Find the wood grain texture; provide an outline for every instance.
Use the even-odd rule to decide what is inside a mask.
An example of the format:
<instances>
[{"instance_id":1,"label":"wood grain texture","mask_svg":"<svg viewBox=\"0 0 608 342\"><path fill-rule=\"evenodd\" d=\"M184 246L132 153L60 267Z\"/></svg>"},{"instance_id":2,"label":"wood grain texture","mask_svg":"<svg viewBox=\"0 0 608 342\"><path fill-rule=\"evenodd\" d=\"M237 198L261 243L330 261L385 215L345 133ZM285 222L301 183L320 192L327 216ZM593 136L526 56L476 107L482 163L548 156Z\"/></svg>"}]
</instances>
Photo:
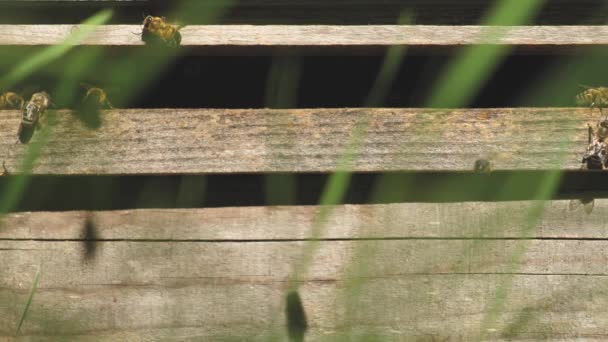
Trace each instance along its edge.
<instances>
[{"instance_id":1,"label":"wood grain texture","mask_svg":"<svg viewBox=\"0 0 608 342\"><path fill-rule=\"evenodd\" d=\"M600 199L591 215L566 212L567 201L548 202L542 219L533 227L526 227L527 216L534 202L365 205L335 207L327 222L327 230L318 243L309 272L300 278L300 291L309 327L309 340L334 340L352 326L354 337L379 336L384 340L423 339L474 339L486 317L491 313L499 287L508 286L507 296L492 324L484 327L487 339L566 339L607 337L608 261L605 214L608 202ZM296 241L306 236L318 207L257 207L184 210L142 210L110 212L13 213L2 217L0 232L0 337L9 338L13 335L36 272L41 269L41 280L20 335L38 340L74 339L96 341L129 340L218 340L264 340L272 333L285 338L285 296L288 278L307 241ZM87 215L96 233L83 234ZM521 234L529 229L533 236ZM530 240L512 239L525 236Z\"/></svg>"},{"instance_id":2,"label":"wood grain texture","mask_svg":"<svg viewBox=\"0 0 608 342\"><path fill-rule=\"evenodd\" d=\"M333 207L320 238L342 240L359 239L490 238L509 238L608 239L608 223L604 218L608 213L608 200L595 200L595 208L590 215L581 210L571 211L567 208L569 201L550 201L545 204L541 219L526 232L522 231L522 227L538 204L534 201L506 202L421 203L406 203L382 205L342 205ZM27 212L7 214L0 221L0 239L35 240L83 240L86 236L83 227L87 219L94 224L96 240L164 241L286 241L307 239L320 208L316 206L278 206L274 207L247 207L192 209L149 209L95 212Z\"/></svg>"},{"instance_id":3,"label":"wood grain texture","mask_svg":"<svg viewBox=\"0 0 608 342\"><path fill-rule=\"evenodd\" d=\"M76 116L67 111L59 111L50 142L43 150L33 169L32 174L148 174L270 172L325 172L334 170L349 144L354 126L359 122L368 121L368 130L353 164L353 171L423 170L472 170L475 160L485 158L492 161L495 169L578 169L587 143L587 123L597 119L598 113L587 109L558 108L554 109L521 109L473 109L451 110L397 109L355 109L241 110L206 109L197 110L175 109L117 110L103 112L103 126L97 131L86 129ZM15 172L29 145L15 144L20 117L17 111L0 111L0 148L9 171Z\"/></svg>"},{"instance_id":4,"label":"wood grain texture","mask_svg":"<svg viewBox=\"0 0 608 342\"><path fill-rule=\"evenodd\" d=\"M175 340L192 339L239 340L245 337L249 340L262 340L274 329L284 335L283 301L284 283L256 284L225 284L207 285L203 284L174 287L152 286L93 286L81 289L39 289L21 334L53 341L60 337L100 341L125 340ZM347 318L343 303L345 282L305 282L301 291L310 329L308 335L311 340L331 340L344 331L345 324L352 325L356 336L375 333L391 341L416 337L426 340L437 338L461 340L470 339L477 334L498 286L510 279L506 276L494 275L417 276L388 279L370 279L362 287L362 296L356 303L356 312ZM606 280L600 277L526 276L512 276L512 291L495 323L485 329L489 339L606 339ZM16 305L3 313L2 336L9 335L20 307ZM22 303L26 296L25 292L1 289L0 296Z\"/></svg>"},{"instance_id":5,"label":"wood grain texture","mask_svg":"<svg viewBox=\"0 0 608 342\"><path fill-rule=\"evenodd\" d=\"M495 324L488 328L492 337L514 332L532 338L541 336L569 338L583 336L606 336L606 263L605 242L589 241L390 241L356 242L321 242L309 273L302 280L301 293L312 334L322 336L340 333L348 323L364 331L390 333L395 339L420 334L443 334L468 336L479 329L480 323L488 313L498 287L509 282L513 286ZM101 244L94 259L83 259L81 242L39 242L3 241L0 246L3 263L0 291L0 335L12 335L35 272L42 267L41 281L22 331L24 335L87 335L91 338L111 338L104 335L134 336L143 331L153 338L161 338L175 329L181 334L223 335L235 338L248 331L254 335L263 335L273 328L284 330L283 299L287 286L286 277L302 249L302 243L216 243L114 242ZM347 317L344 299L357 282L362 294L352 302L356 311ZM509 261L521 242L527 246L520 266L514 275ZM359 275L352 260L358 254L370 271Z\"/></svg>"},{"instance_id":6,"label":"wood grain texture","mask_svg":"<svg viewBox=\"0 0 608 342\"><path fill-rule=\"evenodd\" d=\"M512 289L496 322L486 329L486 337L494 339L605 339L607 293L605 277L468 275L399 277L391 279L368 279L362 287L362 296L355 302L356 312L346 317L343 301L347 284L341 281L312 281L303 283L301 294L308 319L310 339L331 341L345 330L345 325L352 325L356 336L378 335L391 342L415 337L425 340L437 339L470 340L478 333L498 286L506 281L512 281ZM272 330L284 337L284 283L263 284L195 284L187 286L94 286L78 289L39 289L22 330L22 335L52 341L61 338L97 341L130 340L163 340L176 341L185 339L242 340L264 340ZM0 334L9 337L21 305L15 305L2 312L3 323ZM17 303L26 301L26 292L1 289L0 295Z\"/></svg>"},{"instance_id":7,"label":"wood grain texture","mask_svg":"<svg viewBox=\"0 0 608 342\"><path fill-rule=\"evenodd\" d=\"M256 47L295 47L299 46L322 47L411 45L416 46L458 46L476 44L489 44L527 46L547 46L604 45L608 44L608 26L517 26L511 27L487 26L365 25L340 26L336 25L193 25L182 28L182 46L193 47ZM61 44L72 32L79 30L79 25L0 25L0 45L37 46ZM137 46L143 44L137 33L142 31L139 25L106 25L99 27L90 35L82 41L81 45L124 46Z\"/></svg>"}]
</instances>

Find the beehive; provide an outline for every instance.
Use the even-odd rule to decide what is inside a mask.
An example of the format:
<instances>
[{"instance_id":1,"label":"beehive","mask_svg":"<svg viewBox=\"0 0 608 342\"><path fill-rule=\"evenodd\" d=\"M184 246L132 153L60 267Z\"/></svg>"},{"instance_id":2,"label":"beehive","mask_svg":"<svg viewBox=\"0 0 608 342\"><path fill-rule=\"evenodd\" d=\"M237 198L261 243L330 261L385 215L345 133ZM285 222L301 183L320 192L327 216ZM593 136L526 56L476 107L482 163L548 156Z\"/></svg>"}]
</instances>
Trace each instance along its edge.
<instances>
[{"instance_id":1,"label":"beehive","mask_svg":"<svg viewBox=\"0 0 608 342\"><path fill-rule=\"evenodd\" d=\"M553 339L606 338L606 201L601 199L607 188L603 172L577 172L587 139L587 124L599 120L598 111L571 107L580 84L608 85L602 72L608 35L602 7L593 1L530 1L524 14L506 11L513 2L415 0L193 2L109 1L1 1L0 60L4 77L0 83L21 87L33 83L56 94L82 81L103 83L123 104L102 113L102 127L88 130L69 107L51 110L30 144L15 144L19 111L0 111L1 156L10 174L2 177L0 244L0 336L96 340L254 340L279 339L334 340L339 337L387 340ZM185 23L181 49L148 50L140 40L142 14L160 14ZM569 211L569 199L596 197L594 212ZM481 158L492 162L491 173L473 173L473 165ZM96 14L106 19L96 28L78 24ZM298 304L287 304L288 293L297 293L305 316L298 315ZM512 18L491 14L503 11L514 14Z\"/></svg>"}]
</instances>

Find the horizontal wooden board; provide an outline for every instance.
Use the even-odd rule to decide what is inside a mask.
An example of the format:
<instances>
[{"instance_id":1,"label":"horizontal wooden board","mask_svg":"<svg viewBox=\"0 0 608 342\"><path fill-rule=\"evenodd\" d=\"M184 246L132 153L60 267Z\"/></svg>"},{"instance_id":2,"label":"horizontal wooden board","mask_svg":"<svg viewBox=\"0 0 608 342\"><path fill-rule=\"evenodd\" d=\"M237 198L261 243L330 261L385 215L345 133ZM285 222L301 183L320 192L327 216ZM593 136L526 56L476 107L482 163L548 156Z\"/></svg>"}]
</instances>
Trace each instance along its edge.
<instances>
[{"instance_id":1,"label":"horizontal wooden board","mask_svg":"<svg viewBox=\"0 0 608 342\"><path fill-rule=\"evenodd\" d=\"M300 291L309 326L308 337L312 340L332 340L345 330L345 324L351 325L356 336L376 334L391 342L416 337L425 340L470 339L477 335L484 319L491 311L490 307L498 287L506 282L512 282L512 289L494 323L485 327L486 337L494 339L604 339L608 336L605 306L608 302L605 279L601 277L477 275L467 276L421 276L368 280L363 284L361 297L353 303L354 314L346 316L344 302L347 286L344 282L305 282ZM134 286L109 286L78 289L40 289L36 294L21 334L53 341L60 337L83 340L108 341L146 338L175 341L184 339L263 340L272 332L285 336L284 300L284 283L264 284L199 284L182 287ZM25 291L2 289L0 295L14 303L0 313L3 319L0 334L6 336L12 334L26 297Z\"/></svg>"},{"instance_id":2,"label":"horizontal wooden board","mask_svg":"<svg viewBox=\"0 0 608 342\"><path fill-rule=\"evenodd\" d=\"M279 206L275 207L248 207L192 209L149 209L97 212L27 212L7 214L0 221L0 239L35 240L82 240L86 238L103 241L121 240L138 241L288 241L310 239L310 233L320 208L316 206ZM591 214L587 214L581 209L569 211L569 201L550 201L545 204L543 214L538 222L522 230L539 203L532 201L513 202L425 203L406 203L382 205L342 205L333 207L327 220L324 224L320 238L341 240L360 239L509 238L608 239L608 223L604 219L608 211L608 200L595 200L595 208ZM94 235L87 237L85 225L86 220L92 224Z\"/></svg>"},{"instance_id":3,"label":"horizontal wooden board","mask_svg":"<svg viewBox=\"0 0 608 342\"><path fill-rule=\"evenodd\" d=\"M242 52L252 51L251 48L300 48L304 47L319 48L367 48L371 49L397 45L420 47L457 47L475 44L510 45L526 48L551 47L561 48L576 46L608 45L608 28L604 26L515 26L511 27L469 26L397 25L354 25L348 26L328 25L192 25L181 28L182 46L213 50L246 48ZM72 33L80 29L78 25L0 25L0 45L15 46L42 46L60 44ZM142 29L140 25L107 25L99 27L79 44L89 46L138 46L143 44L138 33Z\"/></svg>"},{"instance_id":4,"label":"horizontal wooden board","mask_svg":"<svg viewBox=\"0 0 608 342\"><path fill-rule=\"evenodd\" d=\"M486 328L491 337L509 333L530 337L547 336L551 337L606 336L606 264L605 241L527 241L403 241L339 242L321 242L309 273L302 280L301 294L312 336L332 335L343 331L346 324L399 338L420 334L468 336L477 332L483 319L491 311L497 289L505 285L512 285L495 323ZM246 330L262 336L272 328L284 331L283 299L287 287L286 278L303 247L302 243L214 243L114 242L100 244L94 258L83 260L81 242L41 242L1 241L0 248L3 264L0 291L0 335L13 334L35 274L40 267L43 275L22 331L24 335L87 335L91 338L135 335L143 331L159 339L175 329L181 334L241 336ZM520 268L510 267L510 261L520 242L527 246ZM358 289L351 286L359 286L359 298L350 300L354 312L347 316L344 298ZM357 270L361 262L370 270L361 275Z\"/></svg>"},{"instance_id":5,"label":"horizontal wooden board","mask_svg":"<svg viewBox=\"0 0 608 342\"><path fill-rule=\"evenodd\" d=\"M1 240L0 251L4 265L0 271L2 287L22 288L28 284L31 272L42 264L46 275L39 285L43 288L62 288L112 285L169 286L183 286L193 282L254 283L258 282L287 281L294 264L300 260L306 242L177 242L119 241L97 242L87 256L87 243L80 241L15 241ZM421 274L506 274L581 275L608 275L608 255L605 240L450 240L320 241L308 274L300 276L302 280L334 281L346 278L349 267L363 263L370 267L365 277L382 278ZM521 245L526 249L514 270L510 264Z\"/></svg>"},{"instance_id":6,"label":"horizontal wooden board","mask_svg":"<svg viewBox=\"0 0 608 342\"><path fill-rule=\"evenodd\" d=\"M593 214L567 211L568 201L548 202L543 216L536 225L528 225L530 211L537 202L366 205L334 207L314 252L309 270L299 278L300 292L309 328L309 340L334 340L351 327L354 337L377 336L384 340L423 339L475 339L481 328L487 339L543 339L605 338L608 334L606 305L608 301L608 262L605 214L607 201L598 199ZM274 334L282 338L286 336L285 297L293 265L299 262L318 207L256 207L183 210L143 210L104 212L16 213L2 216L0 232L0 337L13 337L36 272L41 269L40 282L20 333L24 336L41 340L70 339L104 341L146 338L169 340L198 339L263 340ZM496 299L503 286L507 294L504 300ZM495 311L495 319L483 324Z\"/></svg>"},{"instance_id":7,"label":"horizontal wooden board","mask_svg":"<svg viewBox=\"0 0 608 342\"><path fill-rule=\"evenodd\" d=\"M328 172L336 169L351 140L355 125L360 122L368 122L367 134L354 157L353 171L424 170L472 170L476 159L483 158L490 160L496 169L524 170L539 169L578 169L587 144L587 124L599 119L597 110L565 108L544 109L519 108L515 109L468 109L446 110L404 109L311 109L291 110L155 109L114 110L103 113L103 126L98 130L89 130L69 111L59 111L50 143L43 150L33 169L32 174L150 174L268 172ZM17 111L0 111L0 146L6 152L2 157L10 172L15 172L28 148L27 144L16 144L20 115Z\"/></svg>"}]
</instances>

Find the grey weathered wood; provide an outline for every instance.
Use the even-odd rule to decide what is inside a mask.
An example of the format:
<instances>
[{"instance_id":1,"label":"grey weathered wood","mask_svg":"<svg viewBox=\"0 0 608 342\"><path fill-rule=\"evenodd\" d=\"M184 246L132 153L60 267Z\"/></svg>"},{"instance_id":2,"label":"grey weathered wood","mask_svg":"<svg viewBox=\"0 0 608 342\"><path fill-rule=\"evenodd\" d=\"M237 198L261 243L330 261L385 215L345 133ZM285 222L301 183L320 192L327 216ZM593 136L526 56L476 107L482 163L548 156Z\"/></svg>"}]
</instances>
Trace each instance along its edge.
<instances>
[{"instance_id":1,"label":"grey weathered wood","mask_svg":"<svg viewBox=\"0 0 608 342\"><path fill-rule=\"evenodd\" d=\"M545 109L519 108L515 109L475 109L441 110L409 109L312 109L290 110L156 109L114 110L103 113L103 126L97 131L89 130L70 112L60 111L49 145L44 148L32 171L33 174L157 174L190 173L280 172L322 172L335 170L351 139L356 122L369 121L369 128L352 167L355 171L419 170L472 170L475 160L483 157L492 161L495 169L578 169L587 143L587 123L599 119L597 110L565 108ZM16 111L0 111L0 148L9 171L15 172L29 145L15 144L20 114Z\"/></svg>"},{"instance_id":2,"label":"grey weathered wood","mask_svg":"<svg viewBox=\"0 0 608 342\"><path fill-rule=\"evenodd\" d=\"M605 241L476 241L407 241L339 242L321 242L309 273L303 279L302 295L313 334L329 334L343 330L345 322L379 332L390 327L392 336L405 337L416 334L472 334L489 310L496 290L502 284L513 282L512 290L490 335L501 334L522 315L533 315L535 319L519 325L523 336L573 337L582 334L606 335L606 264ZM185 327L198 334L238 336L247 330L262 334L275 325L283 329L282 301L291 264L302 250L302 243L285 242L215 243L115 242L100 244L95 258L83 261L81 242L40 242L2 241L0 247L3 264L1 281L0 334L12 334L35 272L42 266L43 273L36 296L23 329L23 334L56 335L82 334L100 338L107 334L136 334L142 330L157 338L175 329L186 335ZM351 303L356 311L348 320L344 314L346 290L356 282L361 283L361 298ZM521 266L512 276L509 262L519 243L528 244ZM360 261L369 265L369 272L358 276L356 269ZM361 255L357 262L350 263L355 255ZM568 320L568 326L560 326L562 320Z\"/></svg>"},{"instance_id":3,"label":"grey weathered wood","mask_svg":"<svg viewBox=\"0 0 608 342\"><path fill-rule=\"evenodd\" d=\"M536 202L368 205L335 207L322 238L331 240L319 241L308 274L302 274L300 291L308 319L310 340L334 339L352 324L356 336L373 333L388 339L434 338L475 339L501 285L511 287L494 323L484 328L488 338L607 338L608 260L605 222L606 200L598 200L592 214L567 213L567 201L547 202L544 215L535 227L526 227L529 211ZM43 270L39 286L22 329L22 335L52 340L62 338L102 341L133 339L263 339L273 332L285 336L284 299L293 264L298 261L306 241L292 241L306 237L318 207L263 207L183 210L142 210L107 212L14 213L3 216L0 229L0 337L13 335L36 271ZM85 241L83 226L88 215L95 228L95 241ZM515 240L523 235L529 228L531 240Z\"/></svg>"},{"instance_id":4,"label":"grey weathered wood","mask_svg":"<svg viewBox=\"0 0 608 342\"><path fill-rule=\"evenodd\" d=\"M241 284L237 283L208 285L202 284L172 287L152 286L115 286L89 287L81 289L40 289L35 298L29 316L23 327L23 335L45 336L50 340L61 336L106 341L144 338L177 340L185 338L200 339L241 338L261 340L274 328L284 335L283 303L284 283ZM356 311L351 319L346 320L342 299L344 295L344 282L321 281L304 283L301 291L310 329L309 337L313 340L333 337L344 329L344 322L352 324L355 332L371 332L396 340L417 337L425 339L435 338L471 339L477 332L499 285L509 280L507 276L491 275L448 276L428 276L398 277L390 279L371 279L363 286L361 299L354 305ZM517 276L512 278L513 288L495 324L486 328L487 338L569 339L582 338L606 339L606 280L600 277L539 276ZM21 306L16 305L3 313L2 335L9 335ZM0 296L22 303L25 299L26 292L2 289Z\"/></svg>"},{"instance_id":5,"label":"grey weathered wood","mask_svg":"<svg viewBox=\"0 0 608 342\"><path fill-rule=\"evenodd\" d=\"M51 340L61 337L107 341L144 338L153 340L208 339L236 339L261 340L273 330L284 335L283 301L285 283L224 283L208 284L202 283L185 286L93 286L80 289L39 289L21 335L42 337ZM361 298L353 306L356 310L350 319L346 319L343 302L345 281L311 281L303 284L301 291L310 329L310 340L329 339L344 330L344 323L351 323L355 332L375 333L395 341L416 337L428 340L434 338L470 339L476 335L494 297L496 288L510 279L500 275L453 275L449 276L419 276L384 279L368 279L362 288ZM601 277L541 276L512 276L513 287L495 324L485 328L488 338L568 339L583 338L606 339L606 280ZM10 334L22 306L13 305L3 315L1 334L5 336ZM15 303L24 302L28 292L1 289L0 296Z\"/></svg>"},{"instance_id":6,"label":"grey weathered wood","mask_svg":"<svg viewBox=\"0 0 608 342\"><path fill-rule=\"evenodd\" d=\"M207 48L254 47L378 47L396 45L407 45L425 47L445 47L478 44L492 44L528 47L551 46L560 47L608 44L608 26L517 26L511 27L487 26L380 25L353 25L347 26L325 25L193 25L184 27L182 31L182 46ZM0 25L0 45L37 46L60 44L73 32L79 29L79 25ZM106 25L99 27L80 43L84 45L119 46L138 46L143 44L136 32L141 32L141 25Z\"/></svg>"},{"instance_id":7,"label":"grey weathered wood","mask_svg":"<svg viewBox=\"0 0 608 342\"><path fill-rule=\"evenodd\" d=\"M595 208L591 214L586 214L582 209L574 211L568 209L568 201L550 201L545 204L541 219L526 232L522 231L523 224L538 204L532 201L510 202L408 203L381 205L342 205L333 207L327 221L323 225L321 239L413 238L550 238L577 239L586 238L601 239L608 238L608 223L603 219L608 213L608 200L595 200ZM85 238L84 224L87 217L94 224L97 240L163 241L227 241L300 240L308 238L319 208L315 206L286 206L282 207L257 207L182 209L149 209L97 212L27 212L7 214L0 221L0 239L41 240L81 240Z\"/></svg>"},{"instance_id":8,"label":"grey weathered wood","mask_svg":"<svg viewBox=\"0 0 608 342\"><path fill-rule=\"evenodd\" d=\"M0 283L4 287L17 287L27 284L30 271L43 264L46 275L40 283L41 288L50 287L55 288L106 285L150 285L183 284L203 277L211 282L221 280L243 282L268 281L286 281L294 263L299 261L305 242L300 241L238 242L213 242L115 241L97 242L90 258L85 258L85 243L81 241L19 241L1 240L0 253L4 261ZM421 274L467 274L504 273L558 275L608 275L607 240L480 240L459 239L415 240L401 240L345 241L320 241L309 272L301 279L328 280L339 280L345 277L343 273L358 253L373 252L353 262L370 264L367 277L386 277ZM514 272L511 268L512 259L522 243L526 248L518 268Z\"/></svg>"}]
</instances>

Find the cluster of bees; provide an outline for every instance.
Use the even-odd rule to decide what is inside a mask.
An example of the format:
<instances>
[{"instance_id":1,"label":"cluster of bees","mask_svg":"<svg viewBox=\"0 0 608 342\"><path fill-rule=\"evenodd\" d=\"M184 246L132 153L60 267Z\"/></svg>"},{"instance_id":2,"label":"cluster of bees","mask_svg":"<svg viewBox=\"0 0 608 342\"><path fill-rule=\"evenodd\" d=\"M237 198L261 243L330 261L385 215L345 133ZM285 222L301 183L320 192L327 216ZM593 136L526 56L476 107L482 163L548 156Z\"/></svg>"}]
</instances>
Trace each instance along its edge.
<instances>
[{"instance_id":1,"label":"cluster of bees","mask_svg":"<svg viewBox=\"0 0 608 342\"><path fill-rule=\"evenodd\" d=\"M583 106L588 106L592 108L598 108L602 117L594 126L588 124L588 147L582 159L582 169L597 170L608 168L608 161L607 148L605 140L608 135L608 119L603 114L603 108L608 106L608 87L587 88L576 97L577 104Z\"/></svg>"},{"instance_id":2,"label":"cluster of bees","mask_svg":"<svg viewBox=\"0 0 608 342\"><path fill-rule=\"evenodd\" d=\"M39 120L53 103L50 94L44 91L34 93L27 103L21 95L11 91L0 94L0 109L7 109L20 110L22 113L21 120L17 134L21 143L27 143L31 138L36 128L39 128ZM141 40L148 45L170 47L178 47L181 42L180 26L169 24L165 17L161 17L145 16L143 23L143 28L141 34ZM82 86L86 88L86 92L79 106L78 110L85 122L90 122L99 116L99 110L113 108L105 91L101 88L82 84Z\"/></svg>"},{"instance_id":3,"label":"cluster of bees","mask_svg":"<svg viewBox=\"0 0 608 342\"><path fill-rule=\"evenodd\" d=\"M39 120L53 104L51 97L46 91L35 92L27 103L22 96L13 92L6 92L0 95L0 109L5 109L20 110L22 114L20 124L17 133L20 143L28 143L34 132L39 127ZM87 90L77 110L86 123L99 117L99 110L104 109L113 108L112 105L103 89L83 84Z\"/></svg>"},{"instance_id":4,"label":"cluster of bees","mask_svg":"<svg viewBox=\"0 0 608 342\"><path fill-rule=\"evenodd\" d=\"M603 115L603 109L608 107L608 87L591 87L585 86L585 90L577 95L575 99L578 106L583 106L591 108L598 108L600 112L600 118L594 125L588 124L588 144L581 161L581 170L601 170L608 169L608 117ZM575 210L582 206L586 213L591 213L594 206L594 199L589 197L570 201L569 206L570 210ZM492 166L490 161L486 159L477 159L473 167L474 171L478 173L487 173L491 172Z\"/></svg>"},{"instance_id":5,"label":"cluster of bees","mask_svg":"<svg viewBox=\"0 0 608 342\"><path fill-rule=\"evenodd\" d=\"M608 149L606 139L608 136L608 118L603 115L603 108L608 107L608 87L586 87L588 88L576 97L576 103L580 106L587 106L591 108L598 108L600 112L600 118L594 126L588 124L588 145L581 161L581 170L601 170L608 169ZM593 198L583 198L570 201L569 206L570 210L574 210L581 206L583 206L586 213L591 213L594 206L594 202Z\"/></svg>"}]
</instances>

